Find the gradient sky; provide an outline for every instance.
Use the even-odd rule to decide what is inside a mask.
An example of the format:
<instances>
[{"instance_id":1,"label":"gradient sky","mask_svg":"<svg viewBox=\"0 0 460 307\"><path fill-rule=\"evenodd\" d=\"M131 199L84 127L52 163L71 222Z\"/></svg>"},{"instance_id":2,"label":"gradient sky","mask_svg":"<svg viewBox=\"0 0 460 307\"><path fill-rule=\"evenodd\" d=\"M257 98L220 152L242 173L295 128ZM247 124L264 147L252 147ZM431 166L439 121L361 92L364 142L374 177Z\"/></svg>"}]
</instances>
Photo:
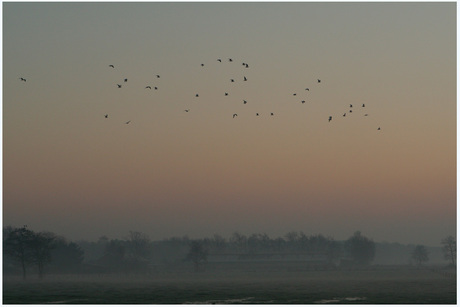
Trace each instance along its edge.
<instances>
[{"instance_id":1,"label":"gradient sky","mask_svg":"<svg viewBox=\"0 0 460 307\"><path fill-rule=\"evenodd\" d=\"M123 238L131 230L144 232L154 239L186 235L196 238L218 234L229 236L236 231L244 234L261 233L280 237L291 231L328 235L338 240L347 239L357 230L376 241L439 245L442 238L456 233L456 3L298 3L57 3L3 2L3 225L27 226L34 231L51 231L71 239ZM145 89L149 85L159 90Z\"/></svg>"}]
</instances>

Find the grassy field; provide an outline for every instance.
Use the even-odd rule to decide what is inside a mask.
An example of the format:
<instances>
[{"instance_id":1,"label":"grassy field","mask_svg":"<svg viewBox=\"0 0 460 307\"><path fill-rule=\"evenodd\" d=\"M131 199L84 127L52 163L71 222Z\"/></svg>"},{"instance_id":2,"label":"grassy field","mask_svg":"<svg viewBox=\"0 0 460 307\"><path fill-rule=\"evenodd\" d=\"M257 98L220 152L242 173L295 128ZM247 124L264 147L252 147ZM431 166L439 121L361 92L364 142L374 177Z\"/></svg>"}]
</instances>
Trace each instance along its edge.
<instances>
[{"instance_id":1,"label":"grassy field","mask_svg":"<svg viewBox=\"0 0 460 307\"><path fill-rule=\"evenodd\" d=\"M208 270L197 273L190 271L182 272L157 272L149 276L130 276L126 275L89 277L85 276L69 277L47 276L44 281L33 280L23 281L12 278L4 278L3 291L3 304L44 304L48 303L67 304L313 304L317 303L350 304L456 304L456 276L452 274L443 274L441 270L419 269L400 267L350 271L313 271L242 269L244 270Z\"/></svg>"}]
</instances>

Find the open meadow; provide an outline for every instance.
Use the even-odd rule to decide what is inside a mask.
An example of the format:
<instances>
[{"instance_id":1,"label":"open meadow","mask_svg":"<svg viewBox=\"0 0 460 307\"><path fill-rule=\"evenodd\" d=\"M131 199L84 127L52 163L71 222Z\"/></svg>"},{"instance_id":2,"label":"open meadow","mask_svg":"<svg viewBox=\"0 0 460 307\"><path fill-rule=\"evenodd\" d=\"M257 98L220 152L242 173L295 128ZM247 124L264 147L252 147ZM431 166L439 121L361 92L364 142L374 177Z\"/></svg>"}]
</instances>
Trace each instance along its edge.
<instances>
[{"instance_id":1,"label":"open meadow","mask_svg":"<svg viewBox=\"0 0 460 307\"><path fill-rule=\"evenodd\" d=\"M177 268L169 270L157 270L148 275L138 276L129 275L67 276L48 276L42 281L31 278L25 282L15 278L4 278L3 304L44 304L48 303L73 304L293 304L331 303L336 304L348 303L353 304L453 304L457 303L456 292L456 272L434 267L419 269L411 267L374 267L363 270L341 270L319 271L297 270L292 266L254 266L215 265L202 272L195 272L188 270L181 271Z\"/></svg>"}]
</instances>

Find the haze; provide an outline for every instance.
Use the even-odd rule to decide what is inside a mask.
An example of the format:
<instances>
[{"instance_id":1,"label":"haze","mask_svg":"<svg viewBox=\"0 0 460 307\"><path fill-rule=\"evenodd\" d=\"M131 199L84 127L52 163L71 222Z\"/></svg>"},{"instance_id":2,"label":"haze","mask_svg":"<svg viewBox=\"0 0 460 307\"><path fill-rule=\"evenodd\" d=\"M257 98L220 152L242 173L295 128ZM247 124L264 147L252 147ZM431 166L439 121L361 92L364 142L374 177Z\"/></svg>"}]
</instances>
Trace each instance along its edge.
<instances>
[{"instance_id":1,"label":"haze","mask_svg":"<svg viewBox=\"0 0 460 307\"><path fill-rule=\"evenodd\" d=\"M205 237L215 233L228 236L235 231L279 236L293 230L310 234L321 233L344 241L357 230L376 241L439 245L443 237L456 233L456 3L56 3L5 2L3 6L3 224L53 232L73 240L124 237L130 230L141 231L155 240L175 236Z\"/></svg>"}]
</instances>

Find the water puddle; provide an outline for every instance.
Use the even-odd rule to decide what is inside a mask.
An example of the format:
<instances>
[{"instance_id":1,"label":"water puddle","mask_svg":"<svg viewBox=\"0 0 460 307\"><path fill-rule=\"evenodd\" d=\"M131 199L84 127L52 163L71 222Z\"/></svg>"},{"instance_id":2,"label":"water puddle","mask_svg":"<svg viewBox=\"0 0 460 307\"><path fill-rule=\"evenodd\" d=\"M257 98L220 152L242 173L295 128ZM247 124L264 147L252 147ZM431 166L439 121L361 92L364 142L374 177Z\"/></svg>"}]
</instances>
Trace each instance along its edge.
<instances>
[{"instance_id":1,"label":"water puddle","mask_svg":"<svg viewBox=\"0 0 460 307\"><path fill-rule=\"evenodd\" d=\"M320 304L330 304L344 302L349 302L362 301L368 299L365 297L344 297L346 298L341 298L325 299L317 301L313 302L315 303Z\"/></svg>"},{"instance_id":2,"label":"water puddle","mask_svg":"<svg viewBox=\"0 0 460 307\"><path fill-rule=\"evenodd\" d=\"M250 303L248 302L254 299L254 297L247 297L245 298L234 299L216 300L210 300L198 302L186 302L183 304L219 304L217 305L224 304L241 304Z\"/></svg>"}]
</instances>

